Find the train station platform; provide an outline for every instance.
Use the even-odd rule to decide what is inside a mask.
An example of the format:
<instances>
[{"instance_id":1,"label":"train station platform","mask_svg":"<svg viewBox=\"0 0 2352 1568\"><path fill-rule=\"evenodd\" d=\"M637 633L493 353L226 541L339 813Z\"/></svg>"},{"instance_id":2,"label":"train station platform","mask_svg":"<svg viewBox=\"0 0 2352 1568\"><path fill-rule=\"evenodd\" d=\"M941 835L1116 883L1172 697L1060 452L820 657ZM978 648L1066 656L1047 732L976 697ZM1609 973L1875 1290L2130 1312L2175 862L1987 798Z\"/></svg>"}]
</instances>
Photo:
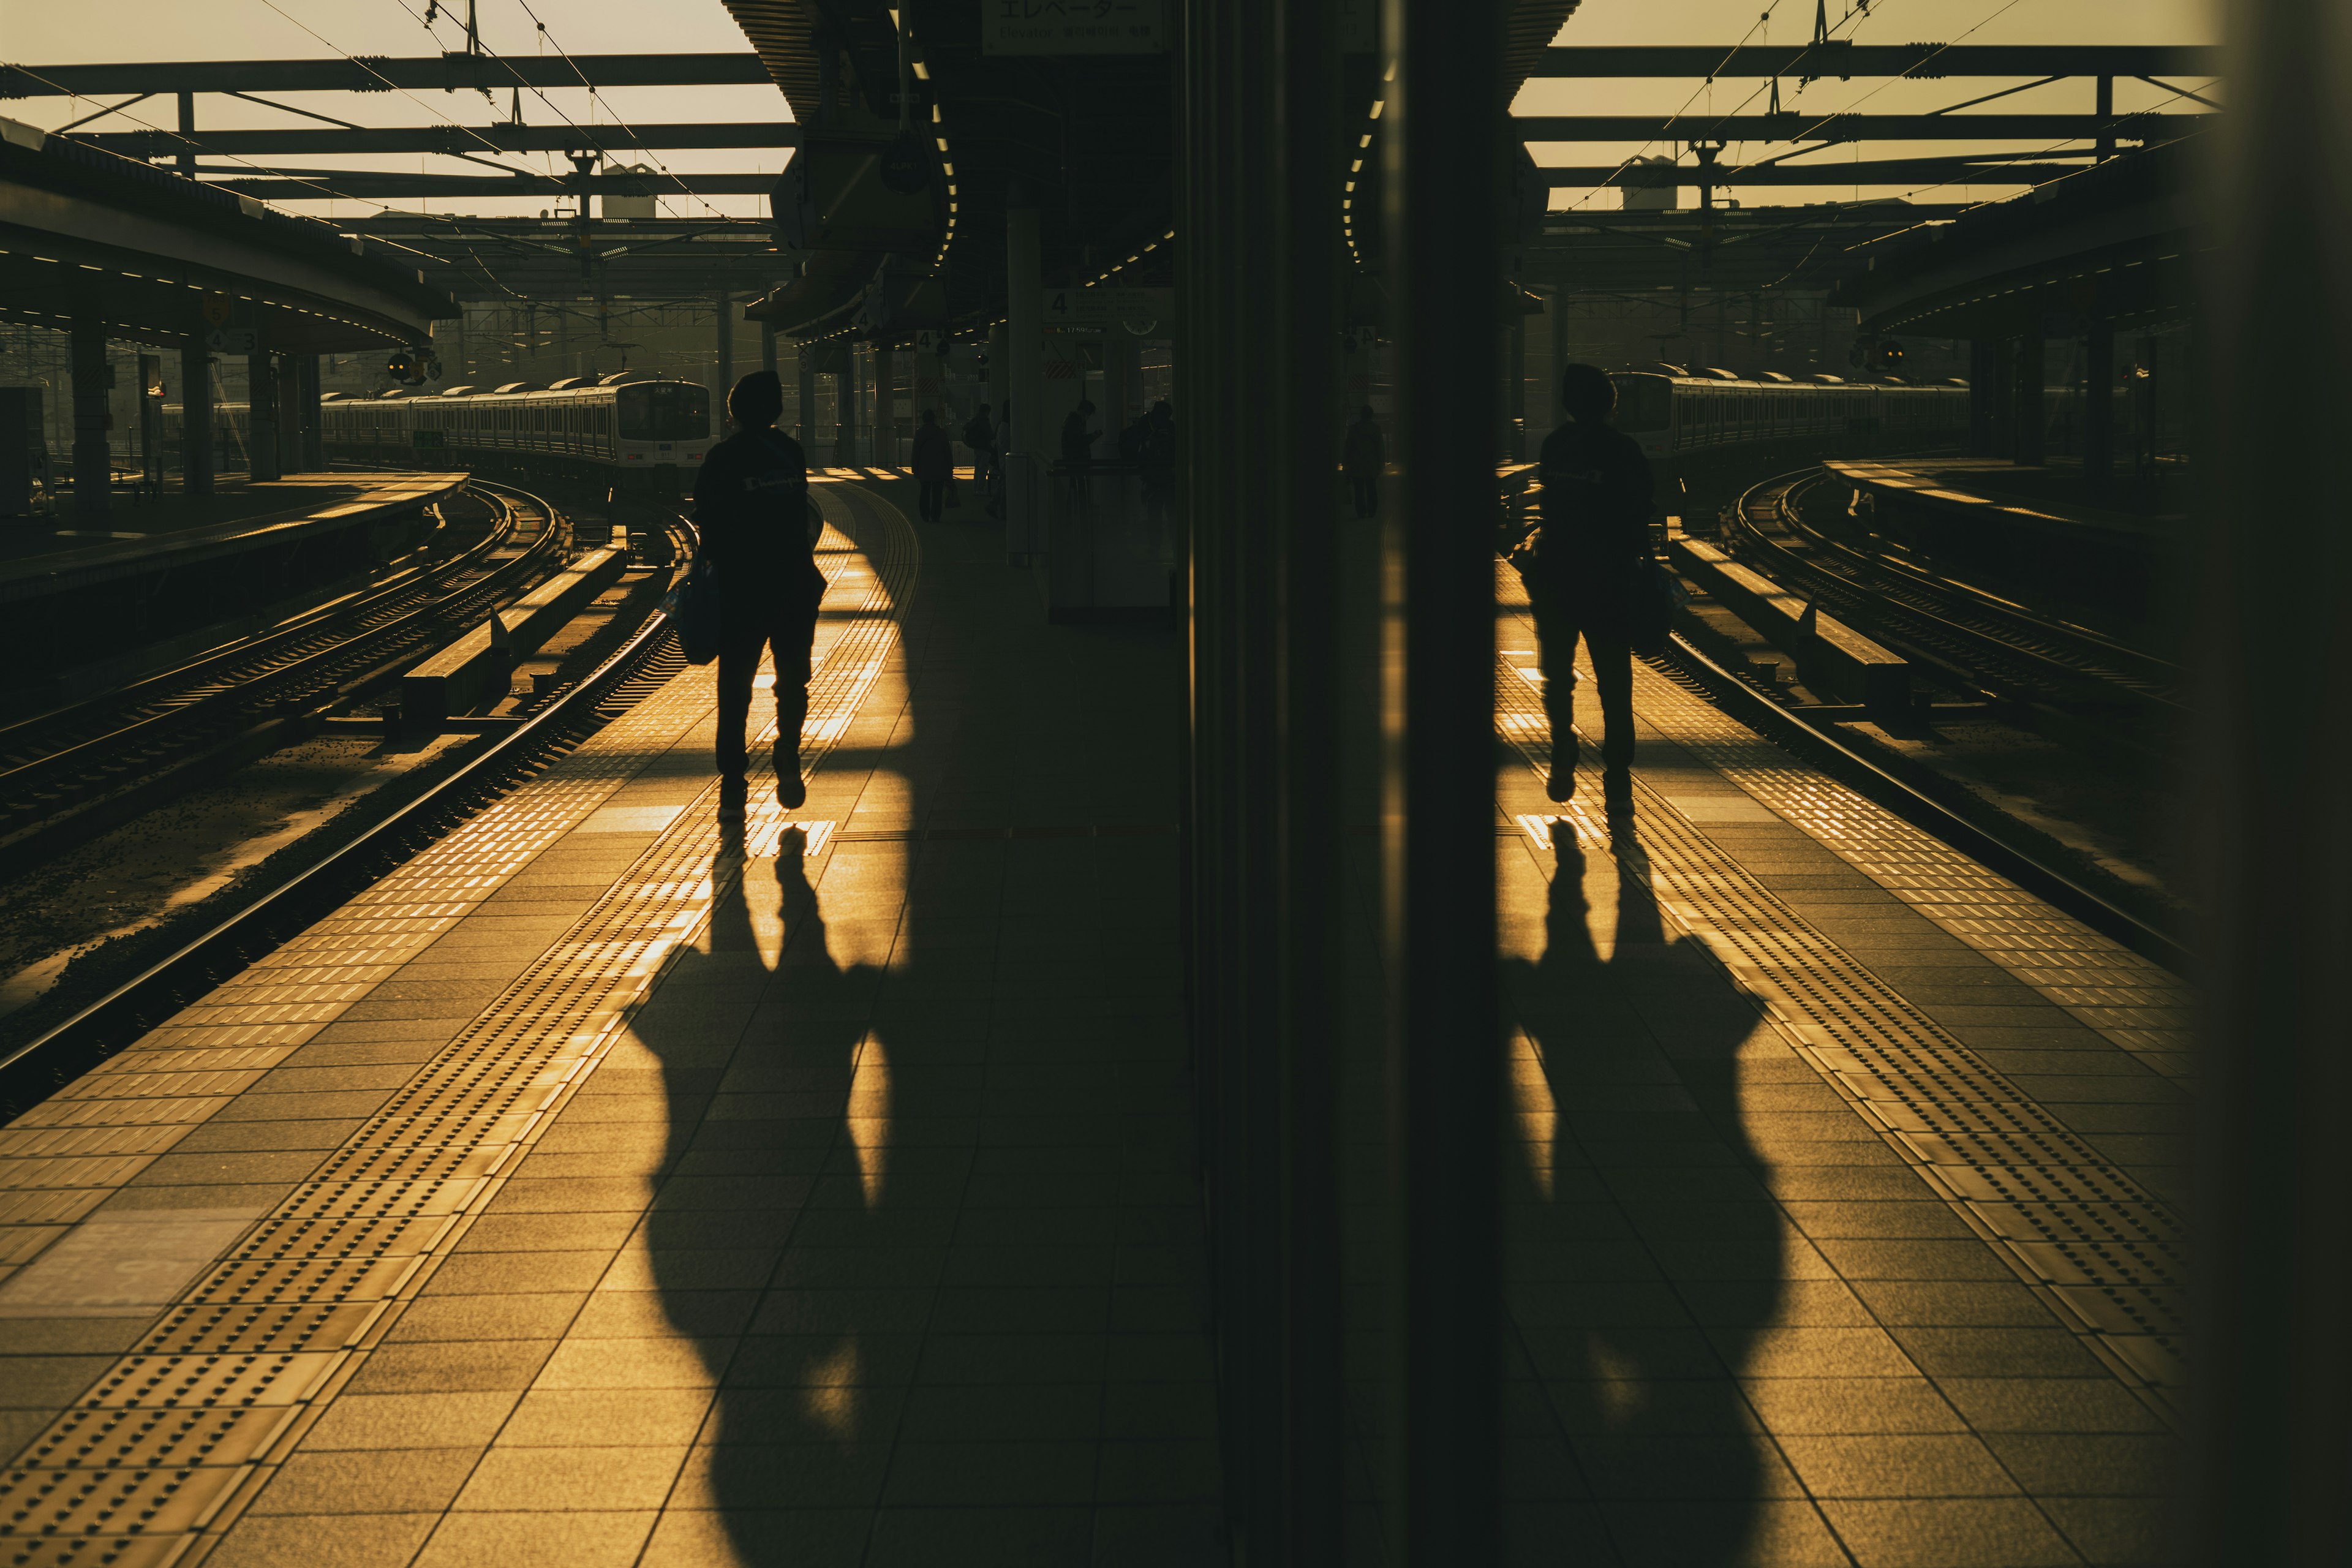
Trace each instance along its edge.
<instances>
[{"instance_id":1,"label":"train station platform","mask_svg":"<svg viewBox=\"0 0 2352 1568\"><path fill-rule=\"evenodd\" d=\"M2111 543L2171 539L2182 519L2092 504L2082 495L2084 482L2078 461L2022 465L1994 458L1945 457L1864 460L1832 460L1822 465L1824 470L1883 508L1916 508L1961 521L1989 522L2045 533L2074 533Z\"/></svg>"},{"instance_id":2,"label":"train station platform","mask_svg":"<svg viewBox=\"0 0 2352 1568\"><path fill-rule=\"evenodd\" d=\"M10 1453L0 1534L13 1563L268 1564L1213 1564L1222 1554L1213 1359L1178 965L1177 634L1163 627L1046 625L985 525L908 523L898 480L820 483L830 577L803 752L810 798L786 817L762 786L740 833L713 820L710 671L692 668L363 894L0 1132L0 1442ZM2153 1562L2177 1388L2180 1174L2188 1061L2180 984L1776 750L1658 670L1638 667L1637 822L1549 803L1531 629L1498 578L1496 843L1514 1085L1506 1138L1511 1563L1999 1565ZM1350 961L1377 967L1366 919Z\"/></svg>"},{"instance_id":3,"label":"train station platform","mask_svg":"<svg viewBox=\"0 0 2352 1568\"><path fill-rule=\"evenodd\" d=\"M87 522L43 518L15 520L0 539L0 717L37 713L121 685L268 627L363 585L432 538L433 507L456 496L469 480L465 474L337 470L236 485L210 497L170 496Z\"/></svg>"},{"instance_id":4,"label":"train station platform","mask_svg":"<svg viewBox=\"0 0 2352 1568\"><path fill-rule=\"evenodd\" d=\"M53 592L131 569L158 554L172 553L185 561L272 546L300 535L333 531L410 512L446 497L466 483L467 475L337 470L228 484L208 497L172 494L111 510L93 526L79 525L69 510L53 517L15 518L0 530L0 602Z\"/></svg>"}]
</instances>

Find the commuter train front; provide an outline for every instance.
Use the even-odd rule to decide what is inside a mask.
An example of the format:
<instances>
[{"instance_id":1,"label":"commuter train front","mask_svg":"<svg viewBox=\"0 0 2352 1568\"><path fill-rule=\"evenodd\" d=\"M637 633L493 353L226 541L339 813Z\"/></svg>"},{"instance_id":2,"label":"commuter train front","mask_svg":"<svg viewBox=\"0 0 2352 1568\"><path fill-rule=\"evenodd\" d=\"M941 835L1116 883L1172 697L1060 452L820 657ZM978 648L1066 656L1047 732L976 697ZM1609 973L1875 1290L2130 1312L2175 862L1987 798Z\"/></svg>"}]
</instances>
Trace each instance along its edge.
<instances>
[{"instance_id":1,"label":"commuter train front","mask_svg":"<svg viewBox=\"0 0 2352 1568\"><path fill-rule=\"evenodd\" d=\"M320 399L325 442L334 457L436 467L502 468L535 477L571 479L670 494L689 490L712 438L709 394L698 383L632 377L564 379L542 389L515 383L487 391L463 385L424 395L399 389L371 398L331 395Z\"/></svg>"}]
</instances>

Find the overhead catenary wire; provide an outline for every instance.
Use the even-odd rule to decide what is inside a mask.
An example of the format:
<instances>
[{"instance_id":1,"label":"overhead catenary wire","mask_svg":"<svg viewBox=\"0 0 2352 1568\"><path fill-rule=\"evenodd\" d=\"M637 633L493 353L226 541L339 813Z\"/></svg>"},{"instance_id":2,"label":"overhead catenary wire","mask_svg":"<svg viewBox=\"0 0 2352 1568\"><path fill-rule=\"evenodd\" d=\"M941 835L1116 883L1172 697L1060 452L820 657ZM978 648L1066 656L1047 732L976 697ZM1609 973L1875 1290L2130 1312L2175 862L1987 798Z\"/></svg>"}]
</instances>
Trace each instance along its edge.
<instances>
[{"instance_id":1,"label":"overhead catenary wire","mask_svg":"<svg viewBox=\"0 0 2352 1568\"><path fill-rule=\"evenodd\" d=\"M2022 0L2002 0L1990 12L1958 34L1937 45L1911 68L1914 73L1945 52L1954 47L2020 4ZM1792 132L1786 140L1797 142L1821 130L1840 115L1850 113L1885 89L1895 80L1912 79L1907 72L1903 78L1887 78L1840 109L1824 113L1805 128ZM1653 138L1621 163L1608 179L1590 188L1571 205L1570 210L1582 206L1601 190L1607 187L1649 148L1657 145L1659 138ZM1728 119L1741 112L1765 92L1765 87L1759 85L1737 104L1717 116L1708 131L1701 132L1695 140L1705 141ZM1778 7L1779 0L1774 0L1773 5L1760 16L1718 66L1718 71L1761 29L1766 27ZM1826 30L1832 38L1839 30L1875 14L1866 9L1858 8L1849 12ZM1702 86L1665 121L1669 129L1686 114L1690 107L1706 89ZM1776 163L1825 149L1828 143L1819 147L1799 148L1770 161ZM1979 99L1933 112L1946 113L1990 100ZM2037 156L2047 156L2057 152L2064 144L2062 141ZM1921 188L1933 189L1958 182L1952 179ZM1991 96L1996 97L2024 89L2021 88L2011 88ZM2039 83L2030 83L2028 87L2045 85L2059 79L2052 78ZM1798 90L1803 92L1804 83L1801 81ZM2193 93L2183 92L2181 96L2196 97ZM1707 79L1710 86L1714 78L1712 72ZM1801 55L1798 63L1803 64L1804 57Z\"/></svg>"},{"instance_id":2,"label":"overhead catenary wire","mask_svg":"<svg viewBox=\"0 0 2352 1568\"><path fill-rule=\"evenodd\" d=\"M321 192L327 199L351 202L373 207L378 212L404 216L416 216L380 201L339 191L299 172L282 171L258 164L245 157L209 146L194 133L154 124L119 106L109 112L117 113L146 130L173 138L197 154L226 160L257 174L287 178ZM81 97L25 65L2 61L8 69L48 88L75 104L83 101ZM394 241L379 241L409 255L441 265L440 258Z\"/></svg>"},{"instance_id":3,"label":"overhead catenary wire","mask_svg":"<svg viewBox=\"0 0 2352 1568\"><path fill-rule=\"evenodd\" d=\"M507 71L518 91L527 89L590 145L598 140L541 88L526 80L505 56L479 39L478 35L468 35L469 45L480 57ZM538 34L571 68L593 102L613 116L614 125L635 142L638 133L618 114L526 0L517 0L520 7L534 25ZM637 150L651 162L658 174L677 187L679 193L698 201L712 217L726 217L710 201L669 170L656 152L641 147ZM432 15L419 16L405 0L394 0L439 41Z\"/></svg>"},{"instance_id":4,"label":"overhead catenary wire","mask_svg":"<svg viewBox=\"0 0 2352 1568\"><path fill-rule=\"evenodd\" d=\"M2033 187L2037 191L2049 189L2061 184L2066 180L2079 177L2095 170L2101 165L2095 163L2054 177ZM1874 237L1858 245L1847 247L1849 251L1856 250L1908 234L1928 226L1920 224ZM1918 186L1906 192L1898 199L1906 202L1917 195L1961 182L1955 177ZM2197 93L2186 89L2175 89L2170 96L2158 101L2151 110L2140 112L2149 112L2183 99L2199 99ZM2010 198L1989 198L1967 204L1957 216L1961 216ZM2054 142L2051 147L2027 157L2050 156L2061 145ZM2218 77L2203 83L2204 89L2210 90L2220 84Z\"/></svg>"}]
</instances>

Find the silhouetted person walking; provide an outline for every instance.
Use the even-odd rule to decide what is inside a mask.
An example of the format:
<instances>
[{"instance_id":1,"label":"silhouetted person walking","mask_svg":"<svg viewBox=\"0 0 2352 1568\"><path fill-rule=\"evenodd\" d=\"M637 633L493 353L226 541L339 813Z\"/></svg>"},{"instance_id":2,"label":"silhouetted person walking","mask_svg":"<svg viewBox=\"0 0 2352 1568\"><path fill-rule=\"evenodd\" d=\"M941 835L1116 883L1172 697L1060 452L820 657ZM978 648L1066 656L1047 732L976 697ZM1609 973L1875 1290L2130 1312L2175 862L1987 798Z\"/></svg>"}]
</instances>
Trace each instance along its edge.
<instances>
[{"instance_id":1,"label":"silhouetted person walking","mask_svg":"<svg viewBox=\"0 0 2352 1568\"><path fill-rule=\"evenodd\" d=\"M1358 420L1348 428L1342 465L1352 489L1356 515L1360 519L1374 517L1378 509L1379 480L1384 466L1384 442L1371 406L1362 407Z\"/></svg>"},{"instance_id":2,"label":"silhouetted person walking","mask_svg":"<svg viewBox=\"0 0 2352 1568\"><path fill-rule=\"evenodd\" d=\"M1562 372L1562 406L1570 417L1545 439L1540 454L1540 524L1515 555L1529 592L1538 634L1553 753L1547 794L1557 803L1573 795L1577 743L1573 728L1574 657L1580 635L1588 646L1603 713L1604 800L1612 813L1632 810L1630 767L1635 745L1629 638L1639 595L1646 591L1653 477L1637 443L1608 425L1617 395L1608 375L1590 364L1570 364Z\"/></svg>"},{"instance_id":3,"label":"silhouetted person walking","mask_svg":"<svg viewBox=\"0 0 2352 1568\"><path fill-rule=\"evenodd\" d=\"M763 648L773 648L778 731L774 755L779 803L791 810L807 798L798 763L799 738L808 706L807 685L817 610L826 584L812 552L820 529L809 510L805 455L800 444L772 427L782 409L781 384L775 373L762 370L741 377L729 395L729 412L738 432L710 448L695 482L696 520L713 569L721 606L716 759L721 780L720 816L740 820L748 795L745 732L753 683Z\"/></svg>"},{"instance_id":4,"label":"silhouetted person walking","mask_svg":"<svg viewBox=\"0 0 2352 1568\"><path fill-rule=\"evenodd\" d=\"M924 521L940 522L953 469L950 442L945 430L940 427L934 410L924 409L913 439L911 461L912 475L919 484L919 512Z\"/></svg>"}]
</instances>

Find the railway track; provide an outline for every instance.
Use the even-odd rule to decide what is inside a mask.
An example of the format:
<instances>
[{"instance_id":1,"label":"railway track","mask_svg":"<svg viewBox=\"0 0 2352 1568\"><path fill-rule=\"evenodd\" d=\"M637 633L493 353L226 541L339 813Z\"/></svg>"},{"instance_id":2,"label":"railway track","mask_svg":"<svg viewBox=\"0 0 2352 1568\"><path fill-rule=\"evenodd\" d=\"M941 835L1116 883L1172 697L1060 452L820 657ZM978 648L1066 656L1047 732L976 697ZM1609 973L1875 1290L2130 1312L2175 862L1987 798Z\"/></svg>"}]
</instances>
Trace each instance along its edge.
<instances>
[{"instance_id":1,"label":"railway track","mask_svg":"<svg viewBox=\"0 0 2352 1568\"><path fill-rule=\"evenodd\" d=\"M669 617L657 610L589 675L552 694L516 727L489 737L466 763L394 813L348 841L323 847L288 874L273 878L200 931L118 982L58 1023L0 1055L0 1121L55 1090L450 830L488 800L542 767L686 667ZM674 516L666 522L673 574L691 556L695 536L690 522Z\"/></svg>"},{"instance_id":2,"label":"railway track","mask_svg":"<svg viewBox=\"0 0 2352 1568\"><path fill-rule=\"evenodd\" d=\"M1801 505L1805 491L1827 479L1811 469L1765 481L1744 493L1727 517L1730 548L1743 562L1966 691L2100 716L2168 722L2179 712L2184 679L2177 665L1898 559L1858 550L1806 521Z\"/></svg>"},{"instance_id":3,"label":"railway track","mask_svg":"<svg viewBox=\"0 0 2352 1568\"><path fill-rule=\"evenodd\" d=\"M65 826L117 817L125 805L146 800L190 767L243 745L250 748L394 673L526 589L555 563L561 546L558 510L534 494L478 479L464 493L484 508L481 519L443 520L457 546L372 588L328 604L289 623L101 696L0 729L0 868L35 859L66 837Z\"/></svg>"}]
</instances>

